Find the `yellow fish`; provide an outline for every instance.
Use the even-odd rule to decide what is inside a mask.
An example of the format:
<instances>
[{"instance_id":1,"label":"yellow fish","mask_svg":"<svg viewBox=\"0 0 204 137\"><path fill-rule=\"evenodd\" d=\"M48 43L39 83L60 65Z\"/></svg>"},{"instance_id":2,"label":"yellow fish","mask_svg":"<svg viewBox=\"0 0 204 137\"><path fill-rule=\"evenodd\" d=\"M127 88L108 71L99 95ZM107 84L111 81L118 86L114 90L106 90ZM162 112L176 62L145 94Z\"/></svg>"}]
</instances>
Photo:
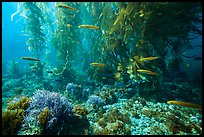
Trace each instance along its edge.
<instances>
[{"instance_id":1,"label":"yellow fish","mask_svg":"<svg viewBox=\"0 0 204 137\"><path fill-rule=\"evenodd\" d=\"M142 58L139 60L140 62L143 61L149 61L154 60L159 58L157 57L145 57L147 58Z\"/></svg>"},{"instance_id":2,"label":"yellow fish","mask_svg":"<svg viewBox=\"0 0 204 137\"><path fill-rule=\"evenodd\" d=\"M138 69L137 72L140 72L151 75L157 75L157 73L155 72L149 71L151 70Z\"/></svg>"},{"instance_id":3,"label":"yellow fish","mask_svg":"<svg viewBox=\"0 0 204 137\"><path fill-rule=\"evenodd\" d=\"M79 28L83 28L96 29L100 29L100 27L99 26L87 25L81 25L77 27Z\"/></svg>"},{"instance_id":4,"label":"yellow fish","mask_svg":"<svg viewBox=\"0 0 204 137\"><path fill-rule=\"evenodd\" d=\"M95 63L90 63L91 67L92 66L104 67L105 65L106 64L99 63L93 62Z\"/></svg>"},{"instance_id":5,"label":"yellow fish","mask_svg":"<svg viewBox=\"0 0 204 137\"><path fill-rule=\"evenodd\" d=\"M71 28L73 26L70 24L65 25L68 27L66 28Z\"/></svg>"},{"instance_id":6,"label":"yellow fish","mask_svg":"<svg viewBox=\"0 0 204 137\"><path fill-rule=\"evenodd\" d=\"M37 61L41 61L39 59L28 57L22 57L20 58L24 60Z\"/></svg>"},{"instance_id":7,"label":"yellow fish","mask_svg":"<svg viewBox=\"0 0 204 137\"><path fill-rule=\"evenodd\" d=\"M77 9L67 5L59 4L55 6L57 7L61 7L69 9L73 11L77 11Z\"/></svg>"},{"instance_id":8,"label":"yellow fish","mask_svg":"<svg viewBox=\"0 0 204 137\"><path fill-rule=\"evenodd\" d=\"M168 104L177 105L186 107L196 109L202 109L202 105L194 104L195 103L190 103L182 101L178 101L172 100L171 101L167 101Z\"/></svg>"}]
</instances>

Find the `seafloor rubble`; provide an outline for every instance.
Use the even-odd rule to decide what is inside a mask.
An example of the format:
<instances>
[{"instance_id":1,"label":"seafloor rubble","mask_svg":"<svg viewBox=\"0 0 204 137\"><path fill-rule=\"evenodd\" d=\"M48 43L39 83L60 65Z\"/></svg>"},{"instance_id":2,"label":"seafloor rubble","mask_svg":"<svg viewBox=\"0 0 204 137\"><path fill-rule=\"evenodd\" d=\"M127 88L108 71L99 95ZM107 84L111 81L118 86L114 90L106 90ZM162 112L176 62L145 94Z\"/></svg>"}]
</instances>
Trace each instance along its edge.
<instances>
[{"instance_id":1,"label":"seafloor rubble","mask_svg":"<svg viewBox=\"0 0 204 137\"><path fill-rule=\"evenodd\" d=\"M44 90L38 90L29 97L25 97L28 95L19 95L7 100L7 106L4 106L2 114L2 126L3 134L19 134L23 135L25 134L29 135L34 134L75 134L106 135L202 135L202 113L198 110L168 104L164 102L149 101L148 98L140 97L134 88L117 87L115 86L105 85L101 88L97 87L94 90L86 86L77 85L72 83L67 84L66 90L63 94L56 91L51 92ZM77 94L81 92L86 95Z\"/></svg>"}]
</instances>

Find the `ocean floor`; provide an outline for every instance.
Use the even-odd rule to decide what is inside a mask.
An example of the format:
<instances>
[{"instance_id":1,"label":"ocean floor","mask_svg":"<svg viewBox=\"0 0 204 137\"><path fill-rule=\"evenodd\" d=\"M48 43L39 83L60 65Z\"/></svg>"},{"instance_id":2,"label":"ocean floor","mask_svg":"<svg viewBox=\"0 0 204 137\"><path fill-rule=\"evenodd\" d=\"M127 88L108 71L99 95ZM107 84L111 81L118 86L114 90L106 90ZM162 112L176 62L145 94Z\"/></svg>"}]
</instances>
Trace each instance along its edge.
<instances>
[{"instance_id":1,"label":"ocean floor","mask_svg":"<svg viewBox=\"0 0 204 137\"><path fill-rule=\"evenodd\" d=\"M39 117L42 111L45 112L46 108L52 113L47 122L53 124L53 128L58 125L52 120L56 119L60 119L59 115L63 115L63 112L60 112L60 109L64 105L66 100L73 104L72 112L73 116L72 118L62 122L63 128L57 127L57 129L62 130L58 133L54 132L50 134L77 134L84 135L82 134L97 135L202 135L202 115L201 111L195 109L187 108L181 106L171 105L164 102L157 102L159 101L145 99L139 96L133 88L118 87L105 85L101 88L97 87L93 88L89 86L83 86L71 83L66 85L66 90L54 90L50 91L43 89L43 85L39 84L30 88L30 91L34 91L35 89L42 88L37 92L28 92L29 87L25 87L22 89L9 90L3 94L2 101L2 110L5 112L15 111L19 112L20 107L8 107L9 103L13 105L21 103L22 105L22 98L29 100L30 104L27 101L28 108L23 111L22 110L23 116L15 134L25 135L42 134L48 134L52 130L45 121L44 124L44 128L40 123ZM16 86L19 81L17 80L4 81L3 89L6 89L9 82ZM55 102L54 107L49 107L45 101ZM39 97L41 93L46 95ZM10 122L8 118L7 120L2 122ZM17 95L18 91L21 94ZM42 98L39 100L36 98ZM52 112L56 110L58 112ZM25 123L28 123L27 127ZM5 118L1 117L5 120Z\"/></svg>"}]
</instances>

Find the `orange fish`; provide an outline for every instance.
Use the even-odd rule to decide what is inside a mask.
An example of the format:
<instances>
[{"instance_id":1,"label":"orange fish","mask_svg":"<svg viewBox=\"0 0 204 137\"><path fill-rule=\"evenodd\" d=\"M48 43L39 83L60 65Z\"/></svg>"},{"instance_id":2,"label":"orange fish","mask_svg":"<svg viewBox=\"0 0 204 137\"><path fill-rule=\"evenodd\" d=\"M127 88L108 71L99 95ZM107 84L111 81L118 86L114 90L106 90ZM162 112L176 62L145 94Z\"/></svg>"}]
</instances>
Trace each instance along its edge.
<instances>
[{"instance_id":1,"label":"orange fish","mask_svg":"<svg viewBox=\"0 0 204 137\"><path fill-rule=\"evenodd\" d=\"M151 70L138 69L137 72L140 72L151 75L157 75L157 73L155 72L149 71Z\"/></svg>"},{"instance_id":2,"label":"orange fish","mask_svg":"<svg viewBox=\"0 0 204 137\"><path fill-rule=\"evenodd\" d=\"M198 105L198 104L191 103L180 101L170 100L172 101L167 101L168 104L177 105L186 107L195 109L199 109L202 110L202 105Z\"/></svg>"},{"instance_id":3,"label":"orange fish","mask_svg":"<svg viewBox=\"0 0 204 137\"><path fill-rule=\"evenodd\" d=\"M73 11L77 11L77 9L67 5L59 4L57 5L56 6L56 7L60 7L67 8Z\"/></svg>"},{"instance_id":4,"label":"orange fish","mask_svg":"<svg viewBox=\"0 0 204 137\"><path fill-rule=\"evenodd\" d=\"M98 29L99 31L100 27L99 26L87 25L81 25L77 27L80 28L85 28L94 29Z\"/></svg>"},{"instance_id":5,"label":"orange fish","mask_svg":"<svg viewBox=\"0 0 204 137\"><path fill-rule=\"evenodd\" d=\"M159 58L157 57L145 57L147 58L142 58L141 57L140 62L143 61L149 61L154 60Z\"/></svg>"},{"instance_id":6,"label":"orange fish","mask_svg":"<svg viewBox=\"0 0 204 137\"><path fill-rule=\"evenodd\" d=\"M105 65L106 64L99 63L93 62L95 63L90 63L91 67L92 66L104 67Z\"/></svg>"}]
</instances>

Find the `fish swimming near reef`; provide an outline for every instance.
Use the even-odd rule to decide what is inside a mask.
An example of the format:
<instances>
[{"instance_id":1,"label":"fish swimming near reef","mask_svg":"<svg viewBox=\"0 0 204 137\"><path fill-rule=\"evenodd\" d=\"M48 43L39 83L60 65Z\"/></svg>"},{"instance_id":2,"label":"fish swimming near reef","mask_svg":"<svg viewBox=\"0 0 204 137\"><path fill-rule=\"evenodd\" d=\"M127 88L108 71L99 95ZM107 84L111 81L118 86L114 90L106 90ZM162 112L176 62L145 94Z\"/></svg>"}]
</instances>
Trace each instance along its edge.
<instances>
[{"instance_id":1,"label":"fish swimming near reef","mask_svg":"<svg viewBox=\"0 0 204 137\"><path fill-rule=\"evenodd\" d=\"M197 56L195 55L187 56L183 54L181 54L183 57L188 58L193 58Z\"/></svg>"},{"instance_id":2,"label":"fish swimming near reef","mask_svg":"<svg viewBox=\"0 0 204 137\"><path fill-rule=\"evenodd\" d=\"M105 64L93 62L94 63L90 63L91 67L92 66L104 67L105 65Z\"/></svg>"},{"instance_id":3,"label":"fish swimming near reef","mask_svg":"<svg viewBox=\"0 0 204 137\"><path fill-rule=\"evenodd\" d=\"M57 5L56 6L56 7L60 7L69 9L73 11L77 11L78 9L72 7L67 5L59 4Z\"/></svg>"},{"instance_id":4,"label":"fish swimming near reef","mask_svg":"<svg viewBox=\"0 0 204 137\"><path fill-rule=\"evenodd\" d=\"M190 108L202 110L202 105L191 103L182 101L170 100L172 101L167 101L168 104L181 106Z\"/></svg>"},{"instance_id":5,"label":"fish swimming near reef","mask_svg":"<svg viewBox=\"0 0 204 137\"><path fill-rule=\"evenodd\" d=\"M66 26L67 28L71 28L73 26L71 24L67 24Z\"/></svg>"},{"instance_id":6,"label":"fish swimming near reef","mask_svg":"<svg viewBox=\"0 0 204 137\"><path fill-rule=\"evenodd\" d=\"M142 69L138 69L137 72L140 72L146 74L153 75L157 75L157 73L155 72L153 72L149 70Z\"/></svg>"},{"instance_id":7,"label":"fish swimming near reef","mask_svg":"<svg viewBox=\"0 0 204 137\"><path fill-rule=\"evenodd\" d=\"M194 60L201 61L202 60L202 56L193 55L189 56L187 56L183 54L181 54L183 57L188 58L193 58Z\"/></svg>"},{"instance_id":8,"label":"fish swimming near reef","mask_svg":"<svg viewBox=\"0 0 204 137\"><path fill-rule=\"evenodd\" d=\"M202 59L202 57L195 57L194 60L201 61Z\"/></svg>"},{"instance_id":9,"label":"fish swimming near reef","mask_svg":"<svg viewBox=\"0 0 204 137\"><path fill-rule=\"evenodd\" d=\"M48 71L45 72L49 73L53 73L53 71L46 70Z\"/></svg>"},{"instance_id":10,"label":"fish swimming near reef","mask_svg":"<svg viewBox=\"0 0 204 137\"><path fill-rule=\"evenodd\" d=\"M144 66L144 62L146 62L158 59L160 57L153 57L155 56L147 57L143 58L142 56L141 58L138 56L134 56L133 58L135 59L137 63L139 63L143 66Z\"/></svg>"},{"instance_id":11,"label":"fish swimming near reef","mask_svg":"<svg viewBox=\"0 0 204 137\"><path fill-rule=\"evenodd\" d=\"M22 57L20 58L24 60L37 61L41 61L39 59L28 57Z\"/></svg>"},{"instance_id":12,"label":"fish swimming near reef","mask_svg":"<svg viewBox=\"0 0 204 137\"><path fill-rule=\"evenodd\" d=\"M140 62L143 61L149 61L158 59L158 57L145 57L147 58L142 58L139 60Z\"/></svg>"},{"instance_id":13,"label":"fish swimming near reef","mask_svg":"<svg viewBox=\"0 0 204 137\"><path fill-rule=\"evenodd\" d=\"M95 29L99 30L101 28L99 26L87 25L79 25L78 28L82 28Z\"/></svg>"}]
</instances>

